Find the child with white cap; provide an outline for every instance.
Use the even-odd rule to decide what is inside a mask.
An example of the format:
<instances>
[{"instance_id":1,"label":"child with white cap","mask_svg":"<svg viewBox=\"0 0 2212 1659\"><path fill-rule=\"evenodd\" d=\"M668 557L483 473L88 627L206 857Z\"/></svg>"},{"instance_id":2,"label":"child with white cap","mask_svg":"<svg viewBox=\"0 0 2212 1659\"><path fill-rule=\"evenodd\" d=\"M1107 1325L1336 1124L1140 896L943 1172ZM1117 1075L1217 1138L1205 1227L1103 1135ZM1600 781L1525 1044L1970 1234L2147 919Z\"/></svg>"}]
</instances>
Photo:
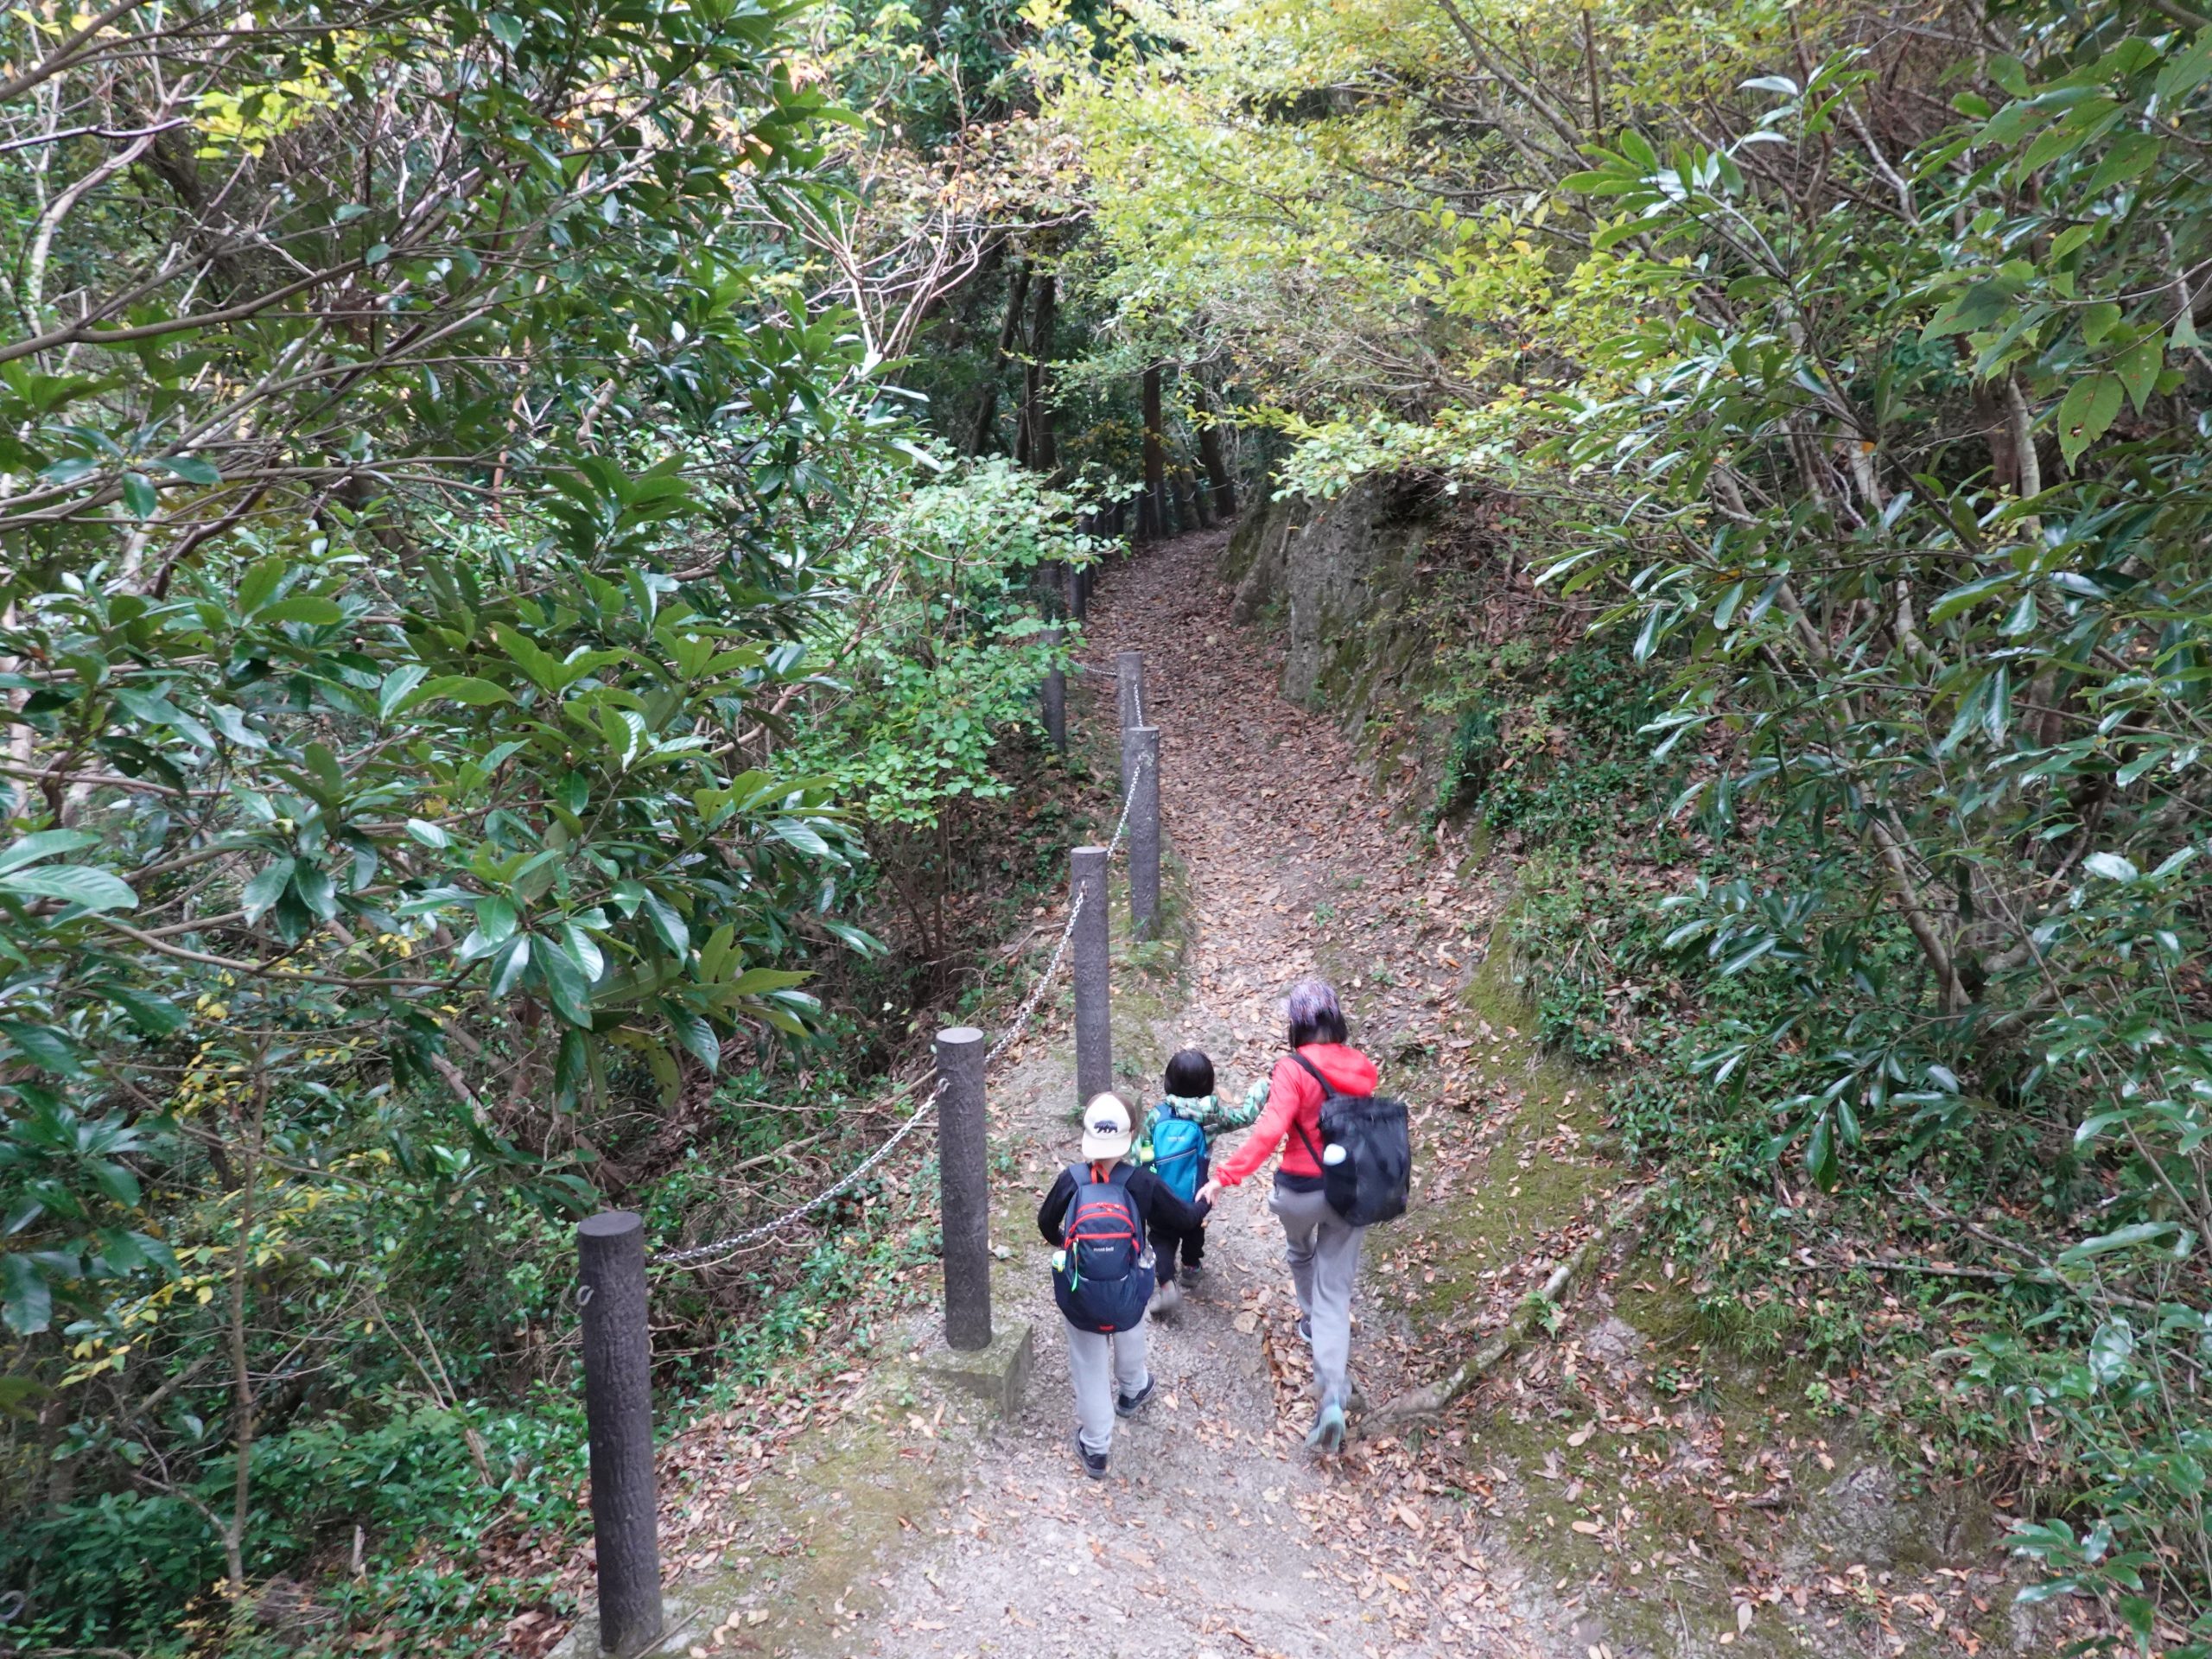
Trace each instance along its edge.
<instances>
[{"instance_id":1,"label":"child with white cap","mask_svg":"<svg viewBox=\"0 0 2212 1659\"><path fill-rule=\"evenodd\" d=\"M1133 1139L1129 1110L1116 1095L1095 1096L1084 1110L1081 1162L1061 1170L1037 1215L1040 1233L1053 1248L1054 1295L1066 1323L1077 1420L1076 1440L1077 1454L1090 1478L1105 1478L1116 1417L1132 1415L1147 1403L1155 1389L1147 1365L1144 1319L1156 1281L1154 1262L1146 1241L1155 1220L1179 1234L1197 1226L1205 1207L1186 1205L1151 1171L1125 1163Z\"/></svg>"}]
</instances>

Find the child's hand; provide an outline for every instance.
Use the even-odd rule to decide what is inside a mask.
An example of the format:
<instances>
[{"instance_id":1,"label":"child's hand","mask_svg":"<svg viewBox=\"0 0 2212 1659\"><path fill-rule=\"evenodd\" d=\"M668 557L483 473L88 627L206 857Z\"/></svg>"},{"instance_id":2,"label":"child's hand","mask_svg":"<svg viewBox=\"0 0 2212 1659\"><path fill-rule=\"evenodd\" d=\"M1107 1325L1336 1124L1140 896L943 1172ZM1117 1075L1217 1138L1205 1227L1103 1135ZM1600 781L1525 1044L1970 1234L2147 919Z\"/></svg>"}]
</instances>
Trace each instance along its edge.
<instances>
[{"instance_id":1,"label":"child's hand","mask_svg":"<svg viewBox=\"0 0 2212 1659\"><path fill-rule=\"evenodd\" d=\"M1217 1181L1210 1179L1199 1188L1194 1197L1193 1203L1204 1208L1210 1209L1222 1190L1220 1184Z\"/></svg>"}]
</instances>

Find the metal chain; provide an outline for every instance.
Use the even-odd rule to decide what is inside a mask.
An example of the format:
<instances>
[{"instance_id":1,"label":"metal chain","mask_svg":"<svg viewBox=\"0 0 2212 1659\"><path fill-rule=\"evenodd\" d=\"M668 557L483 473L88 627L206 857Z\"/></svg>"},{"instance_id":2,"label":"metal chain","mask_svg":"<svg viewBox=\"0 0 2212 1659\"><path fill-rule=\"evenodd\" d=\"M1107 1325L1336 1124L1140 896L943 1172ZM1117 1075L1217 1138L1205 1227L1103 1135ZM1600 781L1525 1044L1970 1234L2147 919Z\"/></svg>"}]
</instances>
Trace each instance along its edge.
<instances>
[{"instance_id":1,"label":"metal chain","mask_svg":"<svg viewBox=\"0 0 2212 1659\"><path fill-rule=\"evenodd\" d=\"M1107 848L1107 859L1109 863L1122 839L1136 794L1135 784L1150 761L1149 756L1140 754L1131 772L1120 817Z\"/></svg>"},{"instance_id":2,"label":"metal chain","mask_svg":"<svg viewBox=\"0 0 2212 1659\"><path fill-rule=\"evenodd\" d=\"M937 1104L945 1087L943 1079L892 1135L851 1171L822 1192L772 1219L738 1234L683 1250L653 1253L649 1259L654 1265L677 1267L713 1265L785 1229L835 1201L868 1175L918 1127ZM1077 893L1048 963L996 1042L986 1052L983 1064L988 1070L1020 1038L1053 982L1068 949L1086 896ZM1117 823L1106 849L1109 863L1122 841L1135 796L1135 783L1151 758L1140 755Z\"/></svg>"},{"instance_id":3,"label":"metal chain","mask_svg":"<svg viewBox=\"0 0 2212 1659\"><path fill-rule=\"evenodd\" d=\"M706 1263L708 1259L735 1253L776 1233L836 1200L868 1174L913 1132L935 1105L944 1087L942 1080L910 1116L880 1147L832 1185L801 1205L768 1222L710 1243L680 1251L656 1253L650 1259L657 1265L677 1267L696 1266Z\"/></svg>"}]
</instances>

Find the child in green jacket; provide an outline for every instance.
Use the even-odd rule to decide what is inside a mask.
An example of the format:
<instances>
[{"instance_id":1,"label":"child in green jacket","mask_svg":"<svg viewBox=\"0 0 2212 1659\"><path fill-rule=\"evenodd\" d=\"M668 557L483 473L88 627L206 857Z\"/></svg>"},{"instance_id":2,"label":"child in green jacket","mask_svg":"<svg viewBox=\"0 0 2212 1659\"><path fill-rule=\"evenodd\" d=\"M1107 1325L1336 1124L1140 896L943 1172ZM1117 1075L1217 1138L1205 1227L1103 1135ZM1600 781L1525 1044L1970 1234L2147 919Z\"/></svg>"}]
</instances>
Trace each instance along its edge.
<instances>
[{"instance_id":1,"label":"child in green jacket","mask_svg":"<svg viewBox=\"0 0 2212 1659\"><path fill-rule=\"evenodd\" d=\"M1181 1198L1194 1193L1208 1177L1210 1142L1215 1135L1247 1127L1256 1120L1263 1101L1249 1095L1239 1106L1226 1106L1216 1096L1214 1067L1204 1052L1187 1048L1172 1057L1164 1078L1166 1097L1148 1113L1135 1150L1137 1164L1153 1169L1164 1185ZM1157 1260L1157 1290L1152 1311L1165 1313L1179 1305L1181 1292L1177 1281L1177 1258L1181 1257L1181 1285L1196 1286L1203 1272L1205 1227L1203 1221L1177 1235L1155 1226L1151 1237Z\"/></svg>"}]
</instances>

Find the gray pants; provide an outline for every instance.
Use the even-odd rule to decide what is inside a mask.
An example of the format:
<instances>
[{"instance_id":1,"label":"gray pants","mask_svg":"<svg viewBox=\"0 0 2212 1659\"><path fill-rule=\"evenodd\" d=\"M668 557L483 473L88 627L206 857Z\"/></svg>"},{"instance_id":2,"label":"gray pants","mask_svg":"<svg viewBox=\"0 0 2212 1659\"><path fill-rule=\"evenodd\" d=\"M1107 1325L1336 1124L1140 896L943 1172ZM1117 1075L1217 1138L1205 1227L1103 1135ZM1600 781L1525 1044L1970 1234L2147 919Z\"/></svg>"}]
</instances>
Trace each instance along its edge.
<instances>
[{"instance_id":1,"label":"gray pants","mask_svg":"<svg viewBox=\"0 0 2212 1659\"><path fill-rule=\"evenodd\" d=\"M1324 1402L1345 1402L1351 1393L1347 1377L1351 1335L1351 1308L1364 1228L1348 1224L1330 1207L1323 1192L1300 1192L1275 1185L1268 1205L1281 1221L1287 1238L1286 1260L1292 1269L1300 1309L1310 1318L1315 1375Z\"/></svg>"},{"instance_id":2,"label":"gray pants","mask_svg":"<svg viewBox=\"0 0 2212 1659\"><path fill-rule=\"evenodd\" d=\"M1101 1456L1109 1452L1116 1418L1115 1395L1133 1396L1141 1392L1150 1381L1147 1361L1147 1337L1143 1323L1128 1331L1111 1334L1084 1330L1065 1320L1069 1348L1070 1366L1075 1392L1078 1435L1085 1450Z\"/></svg>"}]
</instances>

